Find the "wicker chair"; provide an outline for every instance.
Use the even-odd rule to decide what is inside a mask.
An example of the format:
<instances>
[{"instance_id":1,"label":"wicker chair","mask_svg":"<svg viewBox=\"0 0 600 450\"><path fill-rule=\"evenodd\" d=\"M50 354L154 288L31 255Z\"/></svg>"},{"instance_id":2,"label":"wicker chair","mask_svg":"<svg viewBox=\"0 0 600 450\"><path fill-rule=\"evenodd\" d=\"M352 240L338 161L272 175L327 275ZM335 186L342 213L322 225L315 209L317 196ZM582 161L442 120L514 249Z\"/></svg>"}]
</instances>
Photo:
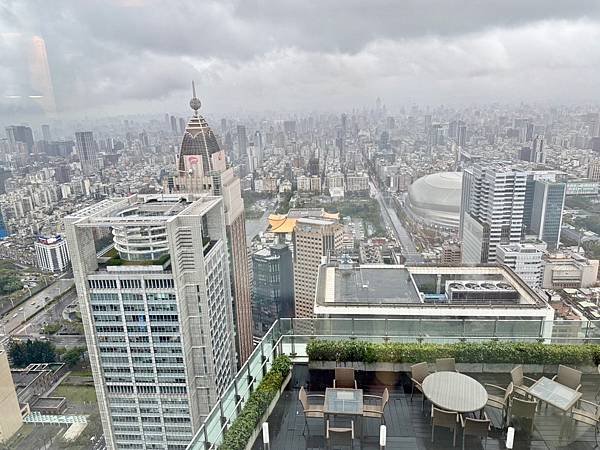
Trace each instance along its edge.
<instances>
[{"instance_id":1,"label":"wicker chair","mask_svg":"<svg viewBox=\"0 0 600 450\"><path fill-rule=\"evenodd\" d=\"M524 418L531 420L531 424L529 430L530 435L533 431L534 421L538 402L534 400L527 400L516 397L513 397L510 404L509 413L509 422L514 417Z\"/></svg>"},{"instance_id":2,"label":"wicker chair","mask_svg":"<svg viewBox=\"0 0 600 450\"><path fill-rule=\"evenodd\" d=\"M436 372L445 371L452 371L452 372L456 371L455 363L455 359L453 358L440 358L436 359Z\"/></svg>"},{"instance_id":3,"label":"wicker chair","mask_svg":"<svg viewBox=\"0 0 600 450\"><path fill-rule=\"evenodd\" d=\"M511 370L511 379L514 387L514 391L518 394L524 396L528 396L528 390L530 386L538 380L528 377L523 374L523 369L521 365L520 365Z\"/></svg>"},{"instance_id":4,"label":"wicker chair","mask_svg":"<svg viewBox=\"0 0 600 450\"><path fill-rule=\"evenodd\" d=\"M346 388L357 389L357 384L355 378L355 372L353 368L335 368L335 376L333 384L333 388Z\"/></svg>"},{"instance_id":5,"label":"wicker chair","mask_svg":"<svg viewBox=\"0 0 600 450\"><path fill-rule=\"evenodd\" d=\"M503 388L496 385L490 384L485 384L486 390L488 388L492 389L498 393L502 395L488 394L488 400L486 406L497 409L501 410L502 415L502 419L501 428L505 426L507 419L511 396L513 395L514 387L512 382L506 387L508 388Z\"/></svg>"},{"instance_id":6,"label":"wicker chair","mask_svg":"<svg viewBox=\"0 0 600 450\"><path fill-rule=\"evenodd\" d=\"M576 408L573 408L571 412L571 418L574 420L594 427L596 447L599 447L598 436L600 433L600 405L586 400L580 400Z\"/></svg>"},{"instance_id":7,"label":"wicker chair","mask_svg":"<svg viewBox=\"0 0 600 450\"><path fill-rule=\"evenodd\" d=\"M563 365L559 365L558 369L558 373L551 379L557 382L574 390L578 392L581 387L581 380L582 372L578 370Z\"/></svg>"},{"instance_id":8,"label":"wicker chair","mask_svg":"<svg viewBox=\"0 0 600 450\"><path fill-rule=\"evenodd\" d=\"M456 432L459 426L459 414L456 412L452 412L439 409L432 405L431 411L432 427L432 434L431 441L434 442L434 432L436 426L446 428L453 431L453 446L456 446Z\"/></svg>"},{"instance_id":9,"label":"wicker chair","mask_svg":"<svg viewBox=\"0 0 600 450\"><path fill-rule=\"evenodd\" d=\"M337 450L341 444L344 448L348 448L352 449L355 437L354 426L354 421L350 421L350 427L331 427L329 419L326 422L326 434L327 450Z\"/></svg>"},{"instance_id":10,"label":"wicker chair","mask_svg":"<svg viewBox=\"0 0 600 450\"><path fill-rule=\"evenodd\" d=\"M385 425L385 417L384 415L386 406L389 400L389 392L386 387L382 395L383 396L369 395L363 395L363 398L367 399L370 398L376 399L380 402L376 405L363 404L363 417L372 418L376 418L380 420Z\"/></svg>"},{"instance_id":11,"label":"wicker chair","mask_svg":"<svg viewBox=\"0 0 600 450\"><path fill-rule=\"evenodd\" d=\"M319 398L324 399L325 395L317 394L308 395L302 385L299 392L299 399L302 406L305 420L305 425L303 429L303 436L306 428L310 431L308 424L308 418L315 418L324 419L324 404L311 404L309 401L310 398Z\"/></svg>"},{"instance_id":12,"label":"wicker chair","mask_svg":"<svg viewBox=\"0 0 600 450\"><path fill-rule=\"evenodd\" d=\"M473 436L485 439L484 440L484 449L486 448L488 435L491 428L491 422L484 411L483 415L483 419L470 418L470 417L465 418L460 414L460 419L462 427L463 432L462 441L462 449L465 450L465 442L466 436Z\"/></svg>"},{"instance_id":13,"label":"wicker chair","mask_svg":"<svg viewBox=\"0 0 600 450\"><path fill-rule=\"evenodd\" d=\"M412 384L411 397L411 401L412 401L415 389L415 388L423 394L423 393L422 384L424 380L429 374L428 365L425 361L411 366L411 378ZM423 395L422 404L422 410L424 405L425 400L425 396Z\"/></svg>"}]
</instances>

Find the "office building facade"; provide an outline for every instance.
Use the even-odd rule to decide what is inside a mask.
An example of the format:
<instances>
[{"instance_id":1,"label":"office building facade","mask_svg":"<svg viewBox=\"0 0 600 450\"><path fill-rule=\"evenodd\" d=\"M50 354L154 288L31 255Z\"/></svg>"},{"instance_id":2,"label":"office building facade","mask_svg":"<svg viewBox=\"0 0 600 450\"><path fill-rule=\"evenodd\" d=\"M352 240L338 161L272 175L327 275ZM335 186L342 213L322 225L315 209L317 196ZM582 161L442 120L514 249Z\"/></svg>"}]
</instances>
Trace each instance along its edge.
<instances>
[{"instance_id":1,"label":"office building facade","mask_svg":"<svg viewBox=\"0 0 600 450\"><path fill-rule=\"evenodd\" d=\"M38 267L45 271L54 272L62 272L68 269L70 261L67 244L63 237L59 235L49 237L40 236L35 243L35 248Z\"/></svg>"},{"instance_id":2,"label":"office building facade","mask_svg":"<svg viewBox=\"0 0 600 450\"><path fill-rule=\"evenodd\" d=\"M96 146L96 142L94 141L93 132L89 131L84 132L75 132L76 144L76 151L80 161L83 172L87 175L94 174L98 168L98 164Z\"/></svg>"},{"instance_id":3,"label":"office building facade","mask_svg":"<svg viewBox=\"0 0 600 450\"><path fill-rule=\"evenodd\" d=\"M132 449L184 449L235 373L235 343L223 199L205 194L158 195L139 195L103 201L65 218L65 225L89 356L106 443L109 450ZM99 258L93 236L98 228L112 229L114 247Z\"/></svg>"},{"instance_id":4,"label":"office building facade","mask_svg":"<svg viewBox=\"0 0 600 450\"><path fill-rule=\"evenodd\" d=\"M562 223L562 214L565 201L566 187L566 183L539 180L535 182L534 189L530 229L536 234L537 238L547 243L549 249L556 249L560 242L560 235Z\"/></svg>"},{"instance_id":5,"label":"office building facade","mask_svg":"<svg viewBox=\"0 0 600 450\"><path fill-rule=\"evenodd\" d=\"M295 317L302 318L311 318L314 313L313 308L318 271L324 257L332 256L340 252L343 247L343 226L335 220L310 218L300 218L296 222L293 234L294 250L294 289Z\"/></svg>"},{"instance_id":6,"label":"office building facade","mask_svg":"<svg viewBox=\"0 0 600 450\"><path fill-rule=\"evenodd\" d=\"M543 272L543 259L546 244L538 245L523 243L525 244L501 245L497 247L497 263L506 265L528 285L532 288L540 288L542 284Z\"/></svg>"},{"instance_id":7,"label":"office building facade","mask_svg":"<svg viewBox=\"0 0 600 450\"><path fill-rule=\"evenodd\" d=\"M523 220L527 173L507 165L499 164L475 164L470 171L465 171L463 178L463 187L464 191L462 196L460 234L462 241L462 263L481 263L496 262L496 247L501 244L515 244L520 242L523 225Z\"/></svg>"}]
</instances>

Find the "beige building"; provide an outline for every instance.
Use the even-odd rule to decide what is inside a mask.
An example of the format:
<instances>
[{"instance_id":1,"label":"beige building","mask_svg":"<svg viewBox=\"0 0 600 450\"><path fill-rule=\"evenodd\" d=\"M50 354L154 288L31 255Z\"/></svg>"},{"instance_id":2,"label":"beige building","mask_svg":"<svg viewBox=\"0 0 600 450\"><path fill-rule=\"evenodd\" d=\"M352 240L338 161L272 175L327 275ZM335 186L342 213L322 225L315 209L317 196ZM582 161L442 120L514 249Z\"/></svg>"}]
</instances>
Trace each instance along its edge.
<instances>
[{"instance_id":1,"label":"beige building","mask_svg":"<svg viewBox=\"0 0 600 450\"><path fill-rule=\"evenodd\" d=\"M0 411L3 411L0 415L0 443L5 443L19 430L23 423L21 412L15 389L12 378L7 356L6 351L0 347Z\"/></svg>"},{"instance_id":2,"label":"beige building","mask_svg":"<svg viewBox=\"0 0 600 450\"><path fill-rule=\"evenodd\" d=\"M313 317L313 309L318 271L324 257L335 254L343 248L343 226L335 220L312 218L301 218L296 221L293 235L294 245L294 281L295 317L300 318Z\"/></svg>"},{"instance_id":3,"label":"beige building","mask_svg":"<svg viewBox=\"0 0 600 450\"><path fill-rule=\"evenodd\" d=\"M597 281L599 262L598 260L590 260L579 254L566 252L560 252L547 255L544 262L544 268L542 286L545 289L586 288L594 285Z\"/></svg>"}]
</instances>

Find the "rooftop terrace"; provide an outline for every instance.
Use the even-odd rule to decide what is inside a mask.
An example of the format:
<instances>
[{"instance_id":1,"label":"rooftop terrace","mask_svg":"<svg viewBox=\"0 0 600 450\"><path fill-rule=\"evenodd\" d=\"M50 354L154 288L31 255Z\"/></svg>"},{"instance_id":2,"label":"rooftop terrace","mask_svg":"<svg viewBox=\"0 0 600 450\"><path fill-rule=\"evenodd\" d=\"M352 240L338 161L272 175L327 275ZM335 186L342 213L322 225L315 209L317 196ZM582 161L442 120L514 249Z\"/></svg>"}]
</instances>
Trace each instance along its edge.
<instances>
[{"instance_id":1,"label":"rooftop terrace","mask_svg":"<svg viewBox=\"0 0 600 450\"><path fill-rule=\"evenodd\" d=\"M304 428L303 410L297 399L301 385L312 394L321 394L333 384L333 366L346 364L356 366L358 387L366 394L381 395L386 387L391 395L385 414L388 438L387 449L452 449L451 433L438 427L435 441L431 443L431 422L427 415L430 403L421 411L421 394L416 393L414 401L410 401L409 365L436 349L425 344L459 344L452 347L440 347L441 351L456 352L445 356L456 356L458 362L465 361L465 343L479 344L479 350L467 352L473 364L458 364L458 369L482 383L490 383L505 387L510 381L509 371L518 364L530 364L527 376L540 377L532 368L541 370L549 377L556 373L558 363L574 364L579 360L583 365L582 399L594 401L599 398L600 376L594 364L600 363L600 350L594 345L584 345L570 350L554 344L600 344L600 322L582 321L556 321L549 326L542 321L406 319L282 319L274 324L214 407L188 448L192 450L217 450L222 443L224 435L242 412L252 392L256 391L278 355L289 355L294 363L290 379L270 414L265 417L270 426L271 450L325 449L323 419L309 419L309 433ZM516 430L515 449L592 449L595 444L594 427L575 422L555 408L538 408L531 435L526 420L514 420ZM361 348L359 342L382 344L395 343L413 345L402 355L392 352L387 353L403 363L377 366L342 362L359 360L342 358L374 354ZM378 449L379 420L363 418L363 424L357 423L362 431L362 437L353 448ZM485 407L494 427L490 432L487 449L505 448L506 433L501 430L501 412ZM325 363L318 359L309 360L307 345L312 342L332 343L339 362ZM498 360L491 360L495 345L515 346L508 354L506 346L497 353ZM469 437L464 448L483 448L480 442ZM252 449L258 450L264 447L259 435ZM345 343L345 350L335 350L340 343ZM532 345L531 350L517 345ZM548 329L553 330L550 336L544 332ZM546 357L544 351L555 356ZM514 357L515 363L508 363Z\"/></svg>"}]
</instances>

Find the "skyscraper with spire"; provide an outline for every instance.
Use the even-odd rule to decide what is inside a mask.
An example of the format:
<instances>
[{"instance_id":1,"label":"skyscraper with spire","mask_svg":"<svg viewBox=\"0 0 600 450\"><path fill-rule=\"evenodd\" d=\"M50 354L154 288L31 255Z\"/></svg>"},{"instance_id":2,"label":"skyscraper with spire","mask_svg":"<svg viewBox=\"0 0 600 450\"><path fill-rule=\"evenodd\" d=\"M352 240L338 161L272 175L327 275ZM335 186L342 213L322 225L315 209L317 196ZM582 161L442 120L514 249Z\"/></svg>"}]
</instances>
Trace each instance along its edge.
<instances>
[{"instance_id":1,"label":"skyscraper with spire","mask_svg":"<svg viewBox=\"0 0 600 450\"><path fill-rule=\"evenodd\" d=\"M231 281L236 329L236 341L239 361L242 365L251 354L253 347L253 330L250 285L250 269L246 236L244 207L239 180L235 175L232 168L227 166L225 152L221 149L216 136L202 115L198 113L201 103L196 95L195 86L192 81L193 96L189 104L194 112L187 125L183 136L177 164L178 173L172 185L171 190L183 192L198 193L208 192L222 197L224 202L226 233L229 244L229 254Z\"/></svg>"}]
</instances>

